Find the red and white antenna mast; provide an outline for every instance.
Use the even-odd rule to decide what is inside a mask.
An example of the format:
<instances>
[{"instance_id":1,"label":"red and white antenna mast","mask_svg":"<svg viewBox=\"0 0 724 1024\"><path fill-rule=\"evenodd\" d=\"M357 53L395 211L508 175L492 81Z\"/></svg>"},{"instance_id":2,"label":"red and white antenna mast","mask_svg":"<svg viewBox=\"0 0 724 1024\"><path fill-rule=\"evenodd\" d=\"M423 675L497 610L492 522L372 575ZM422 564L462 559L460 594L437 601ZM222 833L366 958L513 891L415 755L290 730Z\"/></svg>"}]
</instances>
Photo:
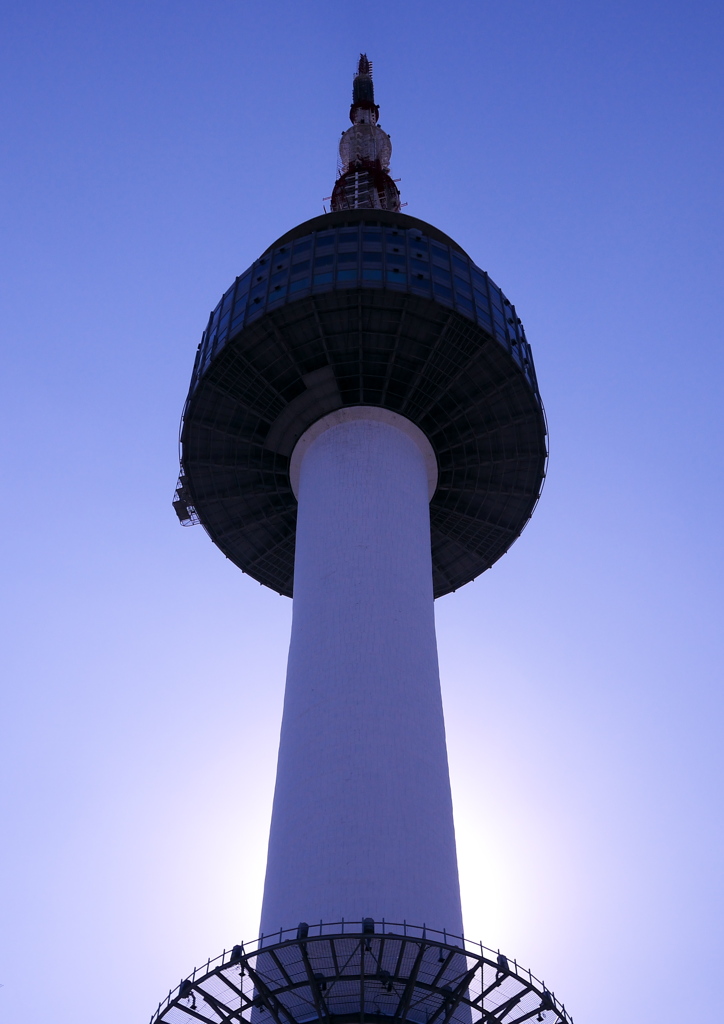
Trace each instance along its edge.
<instances>
[{"instance_id":1,"label":"red and white antenna mast","mask_svg":"<svg viewBox=\"0 0 724 1024\"><path fill-rule=\"evenodd\" d=\"M399 212L401 204L399 190L388 173L392 147L390 137L378 126L379 108L375 103L372 76L372 63L361 53L353 83L353 99L350 111L351 127L343 133L339 146L340 172L331 197L331 209L335 211L353 209L379 209Z\"/></svg>"}]
</instances>

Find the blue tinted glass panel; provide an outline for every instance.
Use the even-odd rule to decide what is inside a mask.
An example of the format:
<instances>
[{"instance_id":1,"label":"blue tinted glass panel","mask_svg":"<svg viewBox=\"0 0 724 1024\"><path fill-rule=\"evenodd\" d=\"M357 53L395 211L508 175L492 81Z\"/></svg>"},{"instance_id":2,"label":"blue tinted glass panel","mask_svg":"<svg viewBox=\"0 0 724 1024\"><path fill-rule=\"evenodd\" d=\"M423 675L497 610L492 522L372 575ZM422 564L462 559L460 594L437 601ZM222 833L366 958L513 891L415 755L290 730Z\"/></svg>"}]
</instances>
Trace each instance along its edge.
<instances>
[{"instance_id":1,"label":"blue tinted glass panel","mask_svg":"<svg viewBox=\"0 0 724 1024\"><path fill-rule=\"evenodd\" d=\"M488 329L492 329L492 322L490 317L487 312L483 311L478 307L477 314L478 321L484 326Z\"/></svg>"},{"instance_id":2,"label":"blue tinted glass panel","mask_svg":"<svg viewBox=\"0 0 724 1024\"><path fill-rule=\"evenodd\" d=\"M517 364L532 381L533 375L522 330L519 326L514 308L487 275L458 252L442 244L401 229L397 235L392 228L368 229L362 227L315 234L279 249L254 263L223 296L211 317L197 357L198 368L207 367L229 338L241 331L245 324L262 316L266 308L275 309L286 301L292 301L315 285L315 290L333 287L334 281L340 289L363 284L389 287L429 298L434 291L435 298L446 306L457 308L461 314L475 320L511 353ZM317 246L313 279L309 275L310 263L309 254ZM361 242L365 245L362 254L364 271L357 269ZM288 288L289 274L298 279ZM337 256L333 255L334 241L339 243ZM298 261L290 266L292 257Z\"/></svg>"}]
</instances>

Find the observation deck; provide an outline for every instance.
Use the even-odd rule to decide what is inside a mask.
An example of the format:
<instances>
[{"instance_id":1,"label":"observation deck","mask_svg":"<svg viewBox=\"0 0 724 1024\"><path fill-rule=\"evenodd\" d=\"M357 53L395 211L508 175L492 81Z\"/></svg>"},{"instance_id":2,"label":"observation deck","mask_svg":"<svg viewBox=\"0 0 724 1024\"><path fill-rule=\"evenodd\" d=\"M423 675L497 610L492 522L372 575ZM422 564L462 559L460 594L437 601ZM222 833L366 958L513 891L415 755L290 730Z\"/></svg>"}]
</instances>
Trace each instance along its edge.
<instances>
[{"instance_id":1,"label":"observation deck","mask_svg":"<svg viewBox=\"0 0 724 1024\"><path fill-rule=\"evenodd\" d=\"M404 1024L519 1024L534 1019L540 1024L573 1024L571 1017L544 983L503 954L462 938L407 924L377 923L368 918L360 922L308 925L266 936L246 946L238 945L194 971L172 991L151 1018L150 1024L296 1024L319 1022L326 1024Z\"/></svg>"},{"instance_id":2,"label":"observation deck","mask_svg":"<svg viewBox=\"0 0 724 1024\"><path fill-rule=\"evenodd\" d=\"M371 210L343 210L314 218L282 236L228 289L211 315L198 351L181 427L181 474L173 506L184 524L200 522L223 553L252 578L289 597L293 592L296 503L289 477L290 458L296 441L317 419L346 406L374 405L405 416L426 434L438 462L438 484L430 504L434 596L439 598L477 577L503 555L520 534L537 504L546 469L546 425L531 353L516 307L453 240L427 223L402 213Z\"/></svg>"}]
</instances>

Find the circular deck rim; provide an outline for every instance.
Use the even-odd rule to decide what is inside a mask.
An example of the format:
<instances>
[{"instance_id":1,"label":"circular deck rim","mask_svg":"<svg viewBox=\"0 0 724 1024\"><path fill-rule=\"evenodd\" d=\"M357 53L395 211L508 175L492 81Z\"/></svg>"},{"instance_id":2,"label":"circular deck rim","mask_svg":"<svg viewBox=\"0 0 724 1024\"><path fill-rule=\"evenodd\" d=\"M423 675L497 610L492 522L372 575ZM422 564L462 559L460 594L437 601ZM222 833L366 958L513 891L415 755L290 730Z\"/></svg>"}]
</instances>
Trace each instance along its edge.
<instances>
[{"instance_id":1,"label":"circular deck rim","mask_svg":"<svg viewBox=\"0 0 724 1024\"><path fill-rule=\"evenodd\" d=\"M520 1024L535 1017L546 1024L573 1024L573 1018L544 982L501 952L459 936L407 923L376 922L369 918L361 921L305 924L234 946L184 977L152 1014L149 1024L180 1024L197 1020L254 1024L263 1019L275 1024L379 1022L427 1024L459 1024L463 1019L475 1024ZM333 1007L359 1000L355 1008L335 1013ZM347 991L335 998L335 986ZM206 1013L198 1013L198 1001L203 1003Z\"/></svg>"},{"instance_id":2,"label":"circular deck rim","mask_svg":"<svg viewBox=\"0 0 724 1024\"><path fill-rule=\"evenodd\" d=\"M278 237L261 255L266 256L278 247L285 245L312 232L331 228L365 223L391 227L403 225L408 229L416 229L424 235L449 246L469 259L469 254L451 237L430 223L405 213L381 210L357 209L336 211L318 215L303 222Z\"/></svg>"}]
</instances>

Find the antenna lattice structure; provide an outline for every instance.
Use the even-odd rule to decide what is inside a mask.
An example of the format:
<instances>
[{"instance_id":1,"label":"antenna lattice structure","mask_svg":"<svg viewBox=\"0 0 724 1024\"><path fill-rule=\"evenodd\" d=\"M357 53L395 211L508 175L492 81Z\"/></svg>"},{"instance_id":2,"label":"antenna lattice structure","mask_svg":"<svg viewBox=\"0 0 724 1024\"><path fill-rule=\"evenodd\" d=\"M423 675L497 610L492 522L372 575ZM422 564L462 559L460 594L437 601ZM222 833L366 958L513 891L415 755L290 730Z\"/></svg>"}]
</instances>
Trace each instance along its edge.
<instances>
[{"instance_id":1,"label":"antenna lattice structure","mask_svg":"<svg viewBox=\"0 0 724 1024\"><path fill-rule=\"evenodd\" d=\"M376 209L396 212L400 211L400 195L397 186L390 176L389 170L392 147L390 137L378 126L379 106L375 103L371 61L362 53L353 82L353 99L350 109L350 119L352 126L343 133L339 146L340 172L331 199L332 211L360 209Z\"/></svg>"}]
</instances>

